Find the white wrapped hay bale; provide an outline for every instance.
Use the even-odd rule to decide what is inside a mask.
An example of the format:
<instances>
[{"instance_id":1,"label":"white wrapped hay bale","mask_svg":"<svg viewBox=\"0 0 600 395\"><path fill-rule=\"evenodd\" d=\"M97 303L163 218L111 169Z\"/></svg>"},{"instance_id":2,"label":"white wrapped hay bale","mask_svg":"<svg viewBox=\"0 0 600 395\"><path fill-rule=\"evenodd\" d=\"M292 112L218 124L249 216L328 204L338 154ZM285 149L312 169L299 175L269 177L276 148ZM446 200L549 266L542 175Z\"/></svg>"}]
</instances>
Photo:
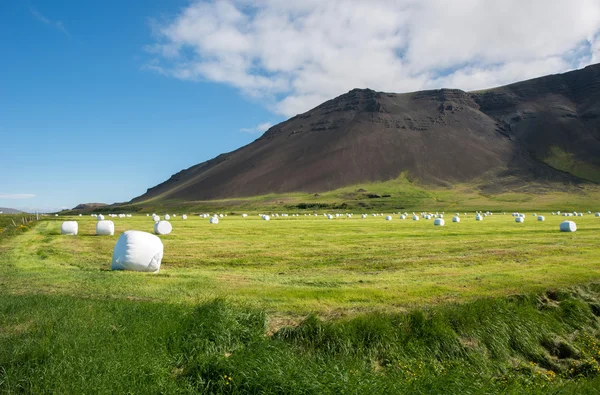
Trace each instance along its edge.
<instances>
[{"instance_id":1,"label":"white wrapped hay bale","mask_svg":"<svg viewBox=\"0 0 600 395\"><path fill-rule=\"evenodd\" d=\"M329 215L328 213L327 218L331 220L332 218L333 220L333 217L330 213Z\"/></svg>"},{"instance_id":2,"label":"white wrapped hay bale","mask_svg":"<svg viewBox=\"0 0 600 395\"><path fill-rule=\"evenodd\" d=\"M461 220L459 216L454 216L452 220L455 223L459 223Z\"/></svg>"},{"instance_id":3,"label":"white wrapped hay bale","mask_svg":"<svg viewBox=\"0 0 600 395\"><path fill-rule=\"evenodd\" d=\"M98 216L96 217L98 221L100 221L104 220L104 216L102 214L98 214L100 215L96 215Z\"/></svg>"},{"instance_id":4,"label":"white wrapped hay bale","mask_svg":"<svg viewBox=\"0 0 600 395\"><path fill-rule=\"evenodd\" d=\"M114 249L111 270L128 270L144 272L157 272L159 271L163 255L163 245L160 239L156 236L146 232L130 230L123 233L119 238Z\"/></svg>"},{"instance_id":5,"label":"white wrapped hay bale","mask_svg":"<svg viewBox=\"0 0 600 395\"><path fill-rule=\"evenodd\" d=\"M172 225L167 221L160 221L156 223L155 224L154 229L154 233L158 235L167 235L171 233L172 229Z\"/></svg>"},{"instance_id":6,"label":"white wrapped hay bale","mask_svg":"<svg viewBox=\"0 0 600 395\"><path fill-rule=\"evenodd\" d=\"M479 214L477 214L476 219L476 221L482 221L483 219L483 217Z\"/></svg>"},{"instance_id":7,"label":"white wrapped hay bale","mask_svg":"<svg viewBox=\"0 0 600 395\"><path fill-rule=\"evenodd\" d=\"M406 214L405 216L404 214L400 216L401 221L402 220L405 220L406 218Z\"/></svg>"},{"instance_id":8,"label":"white wrapped hay bale","mask_svg":"<svg viewBox=\"0 0 600 395\"><path fill-rule=\"evenodd\" d=\"M187 215L183 214L185 215L182 215L182 219L185 220L187 220Z\"/></svg>"},{"instance_id":9,"label":"white wrapped hay bale","mask_svg":"<svg viewBox=\"0 0 600 395\"><path fill-rule=\"evenodd\" d=\"M420 219L421 218L417 215L413 215L413 220L415 221L419 221Z\"/></svg>"},{"instance_id":10,"label":"white wrapped hay bale","mask_svg":"<svg viewBox=\"0 0 600 395\"><path fill-rule=\"evenodd\" d=\"M392 217L390 216L386 216L385 219L387 221L391 221L392 219Z\"/></svg>"},{"instance_id":11,"label":"white wrapped hay bale","mask_svg":"<svg viewBox=\"0 0 600 395\"><path fill-rule=\"evenodd\" d=\"M210 224L218 224L219 222L219 221L218 217L214 216L216 217L211 217L209 221Z\"/></svg>"},{"instance_id":12,"label":"white wrapped hay bale","mask_svg":"<svg viewBox=\"0 0 600 395\"><path fill-rule=\"evenodd\" d=\"M434 225L437 226L444 226L445 224L445 222L443 218L436 218L434 221Z\"/></svg>"},{"instance_id":13,"label":"white wrapped hay bale","mask_svg":"<svg viewBox=\"0 0 600 395\"><path fill-rule=\"evenodd\" d=\"M362 217L364 219L368 218L367 217L367 215L366 214L362 214L361 218Z\"/></svg>"},{"instance_id":14,"label":"white wrapped hay bale","mask_svg":"<svg viewBox=\"0 0 600 395\"><path fill-rule=\"evenodd\" d=\"M516 217L515 220L516 223L524 223L525 218L520 216L518 217Z\"/></svg>"},{"instance_id":15,"label":"white wrapped hay bale","mask_svg":"<svg viewBox=\"0 0 600 395\"><path fill-rule=\"evenodd\" d=\"M78 233L78 225L77 221L64 221L61 225L61 234L66 235L77 235Z\"/></svg>"},{"instance_id":16,"label":"white wrapped hay bale","mask_svg":"<svg viewBox=\"0 0 600 395\"><path fill-rule=\"evenodd\" d=\"M268 221L270 220L270 216L268 215L264 215L262 218L263 220Z\"/></svg>"},{"instance_id":17,"label":"white wrapped hay bale","mask_svg":"<svg viewBox=\"0 0 600 395\"><path fill-rule=\"evenodd\" d=\"M79 214L79 217L82 217L82 214Z\"/></svg>"},{"instance_id":18,"label":"white wrapped hay bale","mask_svg":"<svg viewBox=\"0 0 600 395\"><path fill-rule=\"evenodd\" d=\"M108 220L104 220L102 221L98 221L96 225L96 234L99 235L106 235L110 236L114 235L114 225L113 221Z\"/></svg>"},{"instance_id":19,"label":"white wrapped hay bale","mask_svg":"<svg viewBox=\"0 0 600 395\"><path fill-rule=\"evenodd\" d=\"M600 212L596 212L595 215L595 217L600 217Z\"/></svg>"},{"instance_id":20,"label":"white wrapped hay bale","mask_svg":"<svg viewBox=\"0 0 600 395\"><path fill-rule=\"evenodd\" d=\"M171 217L170 216L170 215L166 214L164 217L164 220L168 221L168 219L169 221Z\"/></svg>"},{"instance_id":21,"label":"white wrapped hay bale","mask_svg":"<svg viewBox=\"0 0 600 395\"><path fill-rule=\"evenodd\" d=\"M545 217L543 216L538 216L538 220L539 222L543 222L545 221Z\"/></svg>"},{"instance_id":22,"label":"white wrapped hay bale","mask_svg":"<svg viewBox=\"0 0 600 395\"><path fill-rule=\"evenodd\" d=\"M577 228L576 224L572 221L565 221L560 224L560 231L563 232L576 232Z\"/></svg>"},{"instance_id":23,"label":"white wrapped hay bale","mask_svg":"<svg viewBox=\"0 0 600 395\"><path fill-rule=\"evenodd\" d=\"M242 217L245 218L247 217L247 214L243 213L245 214L242 214ZM306 214L305 213L305 215L306 215Z\"/></svg>"}]
</instances>

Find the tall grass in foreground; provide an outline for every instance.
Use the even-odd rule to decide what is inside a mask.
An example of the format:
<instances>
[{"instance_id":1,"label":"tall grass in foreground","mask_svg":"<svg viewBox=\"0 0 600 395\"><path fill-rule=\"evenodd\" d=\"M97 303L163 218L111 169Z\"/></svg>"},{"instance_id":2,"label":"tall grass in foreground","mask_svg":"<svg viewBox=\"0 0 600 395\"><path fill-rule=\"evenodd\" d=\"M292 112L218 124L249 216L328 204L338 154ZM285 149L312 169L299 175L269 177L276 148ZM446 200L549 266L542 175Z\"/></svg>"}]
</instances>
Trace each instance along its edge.
<instances>
[{"instance_id":1,"label":"tall grass in foreground","mask_svg":"<svg viewBox=\"0 0 600 395\"><path fill-rule=\"evenodd\" d=\"M540 295L482 299L462 305L447 305L401 314L372 313L347 319L325 321L310 315L299 326L282 328L271 336L265 336L268 318L265 313L251 308L235 307L220 298L194 307L141 301L44 295L0 295L0 393L190 393L267 394L379 394L402 393L428 394L535 393L598 393L600 388L600 284Z\"/></svg>"}]
</instances>

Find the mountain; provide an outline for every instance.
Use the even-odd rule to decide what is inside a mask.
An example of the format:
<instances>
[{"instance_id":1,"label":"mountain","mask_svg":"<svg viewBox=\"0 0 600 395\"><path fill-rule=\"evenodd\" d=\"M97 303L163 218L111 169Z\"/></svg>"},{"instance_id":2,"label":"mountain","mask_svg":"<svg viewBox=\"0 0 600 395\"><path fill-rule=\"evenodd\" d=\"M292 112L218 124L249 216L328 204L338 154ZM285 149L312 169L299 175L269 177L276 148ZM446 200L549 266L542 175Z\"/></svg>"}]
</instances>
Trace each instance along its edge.
<instances>
[{"instance_id":1,"label":"mountain","mask_svg":"<svg viewBox=\"0 0 600 395\"><path fill-rule=\"evenodd\" d=\"M69 211L91 211L108 206L107 204L103 203L86 203L84 204L80 204L75 207L71 210Z\"/></svg>"},{"instance_id":2,"label":"mountain","mask_svg":"<svg viewBox=\"0 0 600 395\"><path fill-rule=\"evenodd\" d=\"M442 89L400 94L377 92L367 89L355 89L271 128L251 144L179 172L131 202L139 202L152 199L205 200L297 191L319 192L359 183L394 179L403 173L425 184L445 185L470 181L490 190L531 182L600 183L600 64L567 73L547 76L483 91L467 92L456 89Z\"/></svg>"},{"instance_id":3,"label":"mountain","mask_svg":"<svg viewBox=\"0 0 600 395\"><path fill-rule=\"evenodd\" d=\"M3 214L18 214L22 213L22 211L14 209L8 208L0 207L0 213Z\"/></svg>"}]
</instances>

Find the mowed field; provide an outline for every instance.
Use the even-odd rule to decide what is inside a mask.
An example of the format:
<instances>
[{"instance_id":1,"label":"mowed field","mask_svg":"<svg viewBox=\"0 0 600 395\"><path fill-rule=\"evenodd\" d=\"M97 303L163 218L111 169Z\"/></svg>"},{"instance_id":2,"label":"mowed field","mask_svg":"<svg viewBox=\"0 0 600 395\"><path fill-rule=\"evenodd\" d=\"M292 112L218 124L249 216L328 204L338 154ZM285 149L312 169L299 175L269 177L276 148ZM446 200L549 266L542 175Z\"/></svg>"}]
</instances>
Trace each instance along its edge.
<instances>
[{"instance_id":1,"label":"mowed field","mask_svg":"<svg viewBox=\"0 0 600 395\"><path fill-rule=\"evenodd\" d=\"M445 227L435 227L432 220L400 220L396 214L390 222L379 216L327 219L323 217L281 217L263 221L256 215L223 217L216 226L197 216L171 218L173 233L160 237L164 244L164 257L159 274L110 271L113 248L120 233L132 229L152 232L154 223L149 217L114 218L115 236L95 236L96 219L89 217L57 217L44 220L32 231L6 242L3 248L2 288L10 293L47 293L94 297L130 298L180 303L197 303L208 298L225 297L235 302L251 303L276 316L303 316L313 311L323 316L373 310L397 310L452 301L465 301L484 296L497 296L540 291L553 287L563 287L600 279L600 219L590 215L574 218L578 226L577 233L559 233L559 224L566 218L545 213L547 221L539 222L529 212L523 225L516 223L510 214L497 214L476 222L474 213L470 213L459 223L453 223L447 214ZM60 226L63 220L78 220L80 233L76 236L60 236Z\"/></svg>"},{"instance_id":2,"label":"mowed field","mask_svg":"<svg viewBox=\"0 0 600 395\"><path fill-rule=\"evenodd\" d=\"M164 257L159 274L110 271L113 248L123 230L153 231L154 222L148 217L114 218L115 236L95 236L95 217L48 217L15 236L0 239L0 393L161 393L302 394L479 393L598 393L600 382L600 219L590 215L570 219L579 225L576 233L559 233L559 224L567 218L545 214L546 222L539 222L529 212L521 225L509 214L496 213L477 222L472 212L454 224L446 212L446 227L435 227L432 220L385 220L383 216L327 219L322 216L279 217L263 222L255 212L246 218L230 214L215 225L197 216L171 218L173 233L160 237L164 245ZM79 221L78 236L60 236L60 226L63 220Z\"/></svg>"}]
</instances>

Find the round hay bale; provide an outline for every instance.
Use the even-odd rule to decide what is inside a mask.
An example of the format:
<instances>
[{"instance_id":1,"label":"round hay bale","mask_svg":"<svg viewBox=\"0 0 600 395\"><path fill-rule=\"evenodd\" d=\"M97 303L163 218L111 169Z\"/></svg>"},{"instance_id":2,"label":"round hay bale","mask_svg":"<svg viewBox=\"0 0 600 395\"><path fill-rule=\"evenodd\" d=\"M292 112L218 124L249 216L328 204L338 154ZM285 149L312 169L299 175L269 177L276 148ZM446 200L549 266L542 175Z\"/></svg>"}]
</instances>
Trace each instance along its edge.
<instances>
[{"instance_id":1,"label":"round hay bale","mask_svg":"<svg viewBox=\"0 0 600 395\"><path fill-rule=\"evenodd\" d=\"M332 218L333 220L333 217L330 213L329 215L328 213L327 218L331 220Z\"/></svg>"},{"instance_id":2,"label":"round hay bale","mask_svg":"<svg viewBox=\"0 0 600 395\"><path fill-rule=\"evenodd\" d=\"M242 213L242 218L246 218L247 216L248 215L244 213L243 215Z\"/></svg>"},{"instance_id":3,"label":"round hay bale","mask_svg":"<svg viewBox=\"0 0 600 395\"><path fill-rule=\"evenodd\" d=\"M102 214L98 214L100 215L96 215L98 216L96 217L98 221L104 220L104 216Z\"/></svg>"},{"instance_id":4,"label":"round hay bale","mask_svg":"<svg viewBox=\"0 0 600 395\"><path fill-rule=\"evenodd\" d=\"M386 216L385 219L387 221L391 221L392 219L392 217L390 216Z\"/></svg>"},{"instance_id":5,"label":"round hay bale","mask_svg":"<svg viewBox=\"0 0 600 395\"><path fill-rule=\"evenodd\" d=\"M576 223L572 221L565 221L560 224L560 231L563 232L576 232L577 228Z\"/></svg>"},{"instance_id":6,"label":"round hay bale","mask_svg":"<svg viewBox=\"0 0 600 395\"><path fill-rule=\"evenodd\" d=\"M406 214L405 216L404 214L400 216L401 221L402 220L405 220L406 218Z\"/></svg>"},{"instance_id":7,"label":"round hay bale","mask_svg":"<svg viewBox=\"0 0 600 395\"><path fill-rule=\"evenodd\" d=\"M515 219L516 224L517 223L524 223L525 218L521 216L517 217Z\"/></svg>"},{"instance_id":8,"label":"round hay bale","mask_svg":"<svg viewBox=\"0 0 600 395\"><path fill-rule=\"evenodd\" d=\"M482 221L483 219L483 217L479 214L477 214L476 219L476 221Z\"/></svg>"},{"instance_id":9,"label":"round hay bale","mask_svg":"<svg viewBox=\"0 0 600 395\"><path fill-rule=\"evenodd\" d=\"M158 235L167 235L171 233L172 229L172 225L167 221L160 221L156 223L155 224L154 229L154 233Z\"/></svg>"},{"instance_id":10,"label":"round hay bale","mask_svg":"<svg viewBox=\"0 0 600 395\"><path fill-rule=\"evenodd\" d=\"M102 221L98 221L96 225L96 234L100 236L105 235L111 236L114 235L114 225L113 221L108 220L104 220Z\"/></svg>"},{"instance_id":11,"label":"round hay bale","mask_svg":"<svg viewBox=\"0 0 600 395\"><path fill-rule=\"evenodd\" d=\"M415 221L419 221L420 219L421 218L417 215L413 215L413 220Z\"/></svg>"},{"instance_id":12,"label":"round hay bale","mask_svg":"<svg viewBox=\"0 0 600 395\"><path fill-rule=\"evenodd\" d=\"M452 220L455 223L459 223L461 220L459 216L454 216Z\"/></svg>"},{"instance_id":13,"label":"round hay bale","mask_svg":"<svg viewBox=\"0 0 600 395\"><path fill-rule=\"evenodd\" d=\"M143 272L157 272L159 271L163 255L163 245L160 239L156 236L146 232L131 230L123 233L119 238L114 249L111 270L129 270Z\"/></svg>"},{"instance_id":14,"label":"round hay bale","mask_svg":"<svg viewBox=\"0 0 600 395\"><path fill-rule=\"evenodd\" d=\"M270 220L270 216L268 215L264 215L262 218L263 220L268 221Z\"/></svg>"},{"instance_id":15,"label":"round hay bale","mask_svg":"<svg viewBox=\"0 0 600 395\"><path fill-rule=\"evenodd\" d=\"M77 221L64 221L61 225L61 234L66 235L77 235L78 233L78 225Z\"/></svg>"},{"instance_id":16,"label":"round hay bale","mask_svg":"<svg viewBox=\"0 0 600 395\"><path fill-rule=\"evenodd\" d=\"M171 217L170 216L170 215L166 214L164 217L164 220L168 221L168 219L169 221Z\"/></svg>"},{"instance_id":17,"label":"round hay bale","mask_svg":"<svg viewBox=\"0 0 600 395\"><path fill-rule=\"evenodd\" d=\"M362 216L360 216L364 219L367 218L367 214L362 214Z\"/></svg>"},{"instance_id":18,"label":"round hay bale","mask_svg":"<svg viewBox=\"0 0 600 395\"><path fill-rule=\"evenodd\" d=\"M185 215L182 215L182 219L185 220L187 220L187 215L183 214Z\"/></svg>"},{"instance_id":19,"label":"round hay bale","mask_svg":"<svg viewBox=\"0 0 600 395\"><path fill-rule=\"evenodd\" d=\"M218 224L219 222L219 221L218 217L211 217L209 221L210 224Z\"/></svg>"},{"instance_id":20,"label":"round hay bale","mask_svg":"<svg viewBox=\"0 0 600 395\"><path fill-rule=\"evenodd\" d=\"M545 217L543 216L538 216L538 220L539 222L543 222L545 221Z\"/></svg>"},{"instance_id":21,"label":"round hay bale","mask_svg":"<svg viewBox=\"0 0 600 395\"><path fill-rule=\"evenodd\" d=\"M445 223L444 219L440 218L436 218L434 221L434 226L444 226L445 224Z\"/></svg>"},{"instance_id":22,"label":"round hay bale","mask_svg":"<svg viewBox=\"0 0 600 395\"><path fill-rule=\"evenodd\" d=\"M595 215L595 217L600 217L600 212L596 212Z\"/></svg>"}]
</instances>

